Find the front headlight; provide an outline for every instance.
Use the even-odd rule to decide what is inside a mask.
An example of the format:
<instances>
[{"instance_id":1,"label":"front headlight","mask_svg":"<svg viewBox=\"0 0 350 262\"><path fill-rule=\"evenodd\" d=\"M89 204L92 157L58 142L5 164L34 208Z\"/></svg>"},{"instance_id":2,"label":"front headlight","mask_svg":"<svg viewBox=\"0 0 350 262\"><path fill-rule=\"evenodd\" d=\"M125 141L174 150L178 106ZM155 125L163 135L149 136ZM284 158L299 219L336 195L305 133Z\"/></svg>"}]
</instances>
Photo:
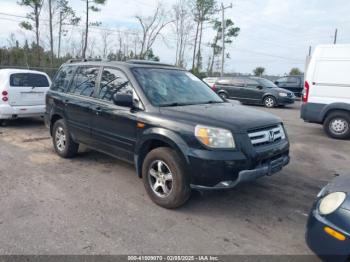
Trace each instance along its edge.
<instances>
[{"instance_id":1,"label":"front headlight","mask_svg":"<svg viewBox=\"0 0 350 262\"><path fill-rule=\"evenodd\" d=\"M279 92L279 96L283 97L287 97L289 95L286 93L281 92L280 94Z\"/></svg>"},{"instance_id":2,"label":"front headlight","mask_svg":"<svg viewBox=\"0 0 350 262\"><path fill-rule=\"evenodd\" d=\"M329 194L320 200L319 209L320 214L323 215L327 215L332 213L338 209L342 204L344 201L346 197L346 193L342 192L335 192Z\"/></svg>"},{"instance_id":3,"label":"front headlight","mask_svg":"<svg viewBox=\"0 0 350 262\"><path fill-rule=\"evenodd\" d=\"M214 148L235 148L235 143L231 131L224 129L205 126L197 125L195 128L195 135L198 140L203 144L209 147Z\"/></svg>"}]
</instances>

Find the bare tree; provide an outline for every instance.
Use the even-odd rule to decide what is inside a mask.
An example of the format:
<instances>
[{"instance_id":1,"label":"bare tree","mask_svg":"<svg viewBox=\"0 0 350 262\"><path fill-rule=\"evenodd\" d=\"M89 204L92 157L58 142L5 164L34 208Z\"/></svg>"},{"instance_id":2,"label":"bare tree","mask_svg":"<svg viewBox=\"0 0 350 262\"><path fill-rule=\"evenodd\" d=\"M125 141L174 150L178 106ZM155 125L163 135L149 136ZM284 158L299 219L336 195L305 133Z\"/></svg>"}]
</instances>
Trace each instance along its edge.
<instances>
[{"instance_id":1,"label":"bare tree","mask_svg":"<svg viewBox=\"0 0 350 262\"><path fill-rule=\"evenodd\" d=\"M37 55L38 65L40 65L40 51L39 46L40 48L40 42L39 27L40 21L39 19L43 4L43 0L21 0L21 1L17 3L22 6L25 6L31 8L31 12L27 14L27 19L30 21L24 21L20 23L20 26L26 30L32 31L34 30L35 31L36 41L36 45Z\"/></svg>"},{"instance_id":2,"label":"bare tree","mask_svg":"<svg viewBox=\"0 0 350 262\"><path fill-rule=\"evenodd\" d=\"M184 57L186 48L188 44L190 33L193 28L192 20L190 15L190 11L188 3L186 0L180 0L173 6L174 14L174 21L176 36L176 59L175 64L180 67L184 67L185 65Z\"/></svg>"},{"instance_id":3,"label":"bare tree","mask_svg":"<svg viewBox=\"0 0 350 262\"><path fill-rule=\"evenodd\" d=\"M137 16L136 17L136 18L139 22L142 28L141 50L140 51L139 57L143 59L145 58L147 53L150 52L151 49L153 45L156 40L160 35L161 31L169 24L174 21L168 19L165 14L165 12L161 4L158 4L153 14L153 15L147 17Z\"/></svg>"},{"instance_id":4,"label":"bare tree","mask_svg":"<svg viewBox=\"0 0 350 262\"><path fill-rule=\"evenodd\" d=\"M61 48L62 35L63 35L67 32L63 27L65 23L67 23L71 25L75 25L79 24L80 20L80 18L76 16L75 12L74 11L69 5L67 0L57 0L57 9L59 13L58 22L59 29L58 30L58 42L57 57L60 58Z\"/></svg>"},{"instance_id":5,"label":"bare tree","mask_svg":"<svg viewBox=\"0 0 350 262\"><path fill-rule=\"evenodd\" d=\"M95 5L101 5L105 4L106 0L82 0L85 2L86 6L86 12L85 31L85 35L82 53L82 57L85 58L86 58L86 52L88 43L88 39L89 25L90 25L89 20L89 13L90 11L97 12L101 10Z\"/></svg>"},{"instance_id":6,"label":"bare tree","mask_svg":"<svg viewBox=\"0 0 350 262\"><path fill-rule=\"evenodd\" d=\"M105 58L107 57L108 53L108 48L110 32L108 31L101 31L102 47L102 57Z\"/></svg>"}]
</instances>

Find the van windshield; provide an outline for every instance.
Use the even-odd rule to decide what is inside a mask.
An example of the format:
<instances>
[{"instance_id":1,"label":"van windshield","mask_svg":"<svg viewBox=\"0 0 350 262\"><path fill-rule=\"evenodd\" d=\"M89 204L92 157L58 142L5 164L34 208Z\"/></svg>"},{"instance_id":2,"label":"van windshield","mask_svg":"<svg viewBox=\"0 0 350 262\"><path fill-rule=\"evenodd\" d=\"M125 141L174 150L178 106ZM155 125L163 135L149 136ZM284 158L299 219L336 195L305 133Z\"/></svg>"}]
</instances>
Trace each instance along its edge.
<instances>
[{"instance_id":1,"label":"van windshield","mask_svg":"<svg viewBox=\"0 0 350 262\"><path fill-rule=\"evenodd\" d=\"M202 81L192 74L188 72L180 70L147 68L134 68L132 70L139 84L144 91L153 106L176 106L213 103L223 103L224 101Z\"/></svg>"}]
</instances>

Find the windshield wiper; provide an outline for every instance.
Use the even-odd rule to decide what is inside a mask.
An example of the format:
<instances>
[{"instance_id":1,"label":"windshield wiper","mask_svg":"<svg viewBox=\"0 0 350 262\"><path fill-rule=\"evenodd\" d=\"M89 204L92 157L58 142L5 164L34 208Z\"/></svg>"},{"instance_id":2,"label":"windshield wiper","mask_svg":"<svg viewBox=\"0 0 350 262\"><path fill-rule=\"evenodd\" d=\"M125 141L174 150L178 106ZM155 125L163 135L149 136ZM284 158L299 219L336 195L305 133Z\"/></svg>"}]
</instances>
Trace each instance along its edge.
<instances>
[{"instance_id":1,"label":"windshield wiper","mask_svg":"<svg viewBox=\"0 0 350 262\"><path fill-rule=\"evenodd\" d=\"M174 103L162 104L158 106L163 107L173 107L180 106L191 105L187 103L172 102Z\"/></svg>"},{"instance_id":2,"label":"windshield wiper","mask_svg":"<svg viewBox=\"0 0 350 262\"><path fill-rule=\"evenodd\" d=\"M203 102L203 104L211 104L224 103L224 101L217 101L211 100L209 101Z\"/></svg>"}]
</instances>

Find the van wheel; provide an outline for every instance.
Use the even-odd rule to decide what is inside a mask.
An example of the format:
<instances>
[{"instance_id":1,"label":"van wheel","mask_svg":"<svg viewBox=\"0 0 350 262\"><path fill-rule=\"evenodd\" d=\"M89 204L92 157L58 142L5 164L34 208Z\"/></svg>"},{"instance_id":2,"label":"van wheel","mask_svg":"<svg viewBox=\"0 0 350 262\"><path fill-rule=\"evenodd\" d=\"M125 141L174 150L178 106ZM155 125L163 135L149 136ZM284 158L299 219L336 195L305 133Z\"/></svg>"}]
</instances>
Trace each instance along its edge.
<instances>
[{"instance_id":1,"label":"van wheel","mask_svg":"<svg viewBox=\"0 0 350 262\"><path fill-rule=\"evenodd\" d=\"M186 175L183 161L175 151L169 148L163 147L155 149L148 153L143 163L142 170L143 183L148 194L152 201L158 205L169 209L176 208L184 204L189 199L191 192L189 181Z\"/></svg>"},{"instance_id":2,"label":"van wheel","mask_svg":"<svg viewBox=\"0 0 350 262\"><path fill-rule=\"evenodd\" d=\"M276 104L276 99L272 96L268 96L264 98L263 102L265 106L265 107L270 108L271 108L275 107L277 103Z\"/></svg>"},{"instance_id":3,"label":"van wheel","mask_svg":"<svg viewBox=\"0 0 350 262\"><path fill-rule=\"evenodd\" d=\"M331 113L330 113L326 118L324 122L324 128L326 133L331 137L337 139L346 139L350 138L350 114L346 112L340 111L336 111Z\"/></svg>"},{"instance_id":4,"label":"van wheel","mask_svg":"<svg viewBox=\"0 0 350 262\"><path fill-rule=\"evenodd\" d=\"M67 127L66 123L63 119L59 119L61 120L56 121L53 127L53 136L52 136L54 148L57 154L63 158L70 158L74 156L78 152L79 144L75 143L72 138Z\"/></svg>"},{"instance_id":5,"label":"van wheel","mask_svg":"<svg viewBox=\"0 0 350 262\"><path fill-rule=\"evenodd\" d=\"M227 94L222 92L218 94L220 95L219 96L225 100L229 99L228 98Z\"/></svg>"}]
</instances>

